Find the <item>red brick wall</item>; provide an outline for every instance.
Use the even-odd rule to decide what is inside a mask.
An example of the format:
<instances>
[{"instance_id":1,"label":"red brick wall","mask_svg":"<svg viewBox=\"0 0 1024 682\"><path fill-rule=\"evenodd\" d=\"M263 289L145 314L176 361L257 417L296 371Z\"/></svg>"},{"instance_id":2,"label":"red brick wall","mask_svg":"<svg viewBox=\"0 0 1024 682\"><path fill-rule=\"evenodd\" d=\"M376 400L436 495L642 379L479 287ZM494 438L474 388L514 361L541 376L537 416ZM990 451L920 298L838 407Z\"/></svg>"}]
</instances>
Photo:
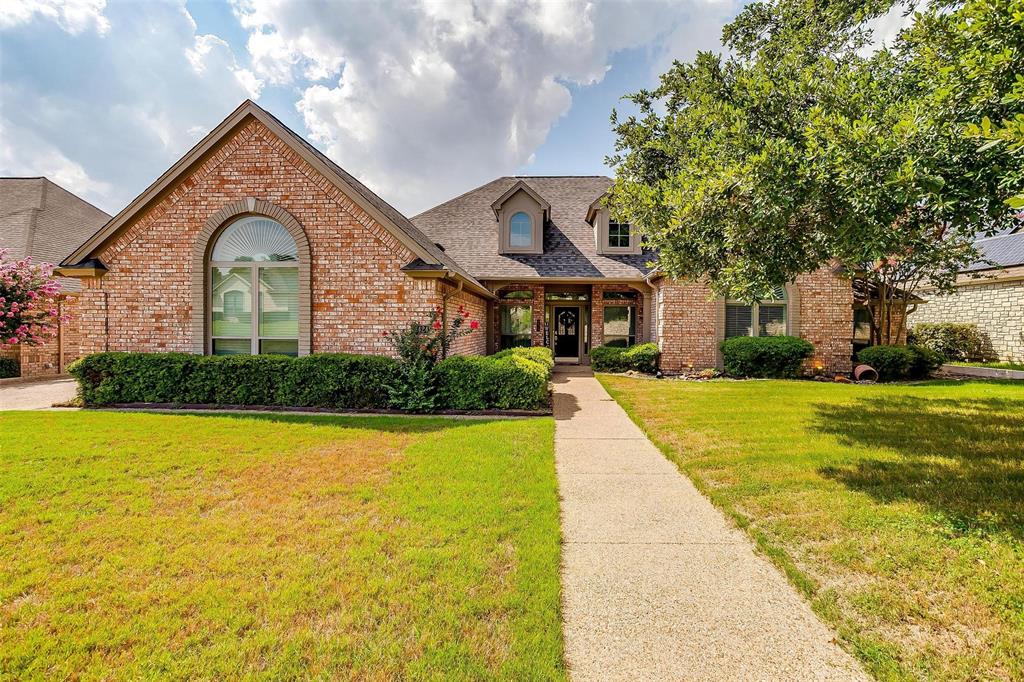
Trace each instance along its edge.
<instances>
[{"instance_id":1,"label":"red brick wall","mask_svg":"<svg viewBox=\"0 0 1024 682\"><path fill-rule=\"evenodd\" d=\"M460 337L455 340L452 347L452 353L463 355L483 355L487 353L487 316L488 311L487 302L479 296L463 291L456 293L456 288L446 285L441 285L442 294L447 297L448 320L452 320L457 316L460 305L469 315L462 329L468 329L469 322L476 320L481 327L465 336Z\"/></svg>"},{"instance_id":2,"label":"red brick wall","mask_svg":"<svg viewBox=\"0 0 1024 682\"><path fill-rule=\"evenodd\" d=\"M851 371L853 320L853 290L849 280L836 276L828 266L800 276L795 280L800 299L799 335L814 345L816 354L805 363L805 368L811 371L836 372L845 373Z\"/></svg>"},{"instance_id":3,"label":"red brick wall","mask_svg":"<svg viewBox=\"0 0 1024 682\"><path fill-rule=\"evenodd\" d=\"M713 298L710 289L703 284L677 282L664 278L657 281L654 300L658 342L662 353L660 363L662 371L668 373L678 373L690 369L716 367L718 353L717 310L719 306Z\"/></svg>"},{"instance_id":4,"label":"red brick wall","mask_svg":"<svg viewBox=\"0 0 1024 682\"><path fill-rule=\"evenodd\" d=\"M249 197L264 199L290 212L304 228L311 250L312 352L391 353L391 347L381 334L427 318L431 308L440 303L440 285L437 280L410 278L399 270L416 256L258 121L245 126L98 255L110 270L96 281L88 282L83 297L83 350L190 351L193 347L191 320L191 259L195 242L208 217L230 202ZM462 340L458 349L475 352L483 346L479 341ZM485 301L465 292L459 297L481 310Z\"/></svg>"},{"instance_id":5,"label":"red brick wall","mask_svg":"<svg viewBox=\"0 0 1024 682\"><path fill-rule=\"evenodd\" d=\"M720 362L718 347L724 335L724 302L715 298L707 286L697 283L681 283L662 278L656 283L655 308L659 345L662 351L661 366L663 372L674 373L717 366ZM834 275L828 267L798 277L795 284L798 301L790 303L798 308L789 315L794 333L815 345L815 355L804 364L808 372L849 372L851 368L853 299L850 281Z\"/></svg>"},{"instance_id":6,"label":"red brick wall","mask_svg":"<svg viewBox=\"0 0 1024 682\"><path fill-rule=\"evenodd\" d=\"M38 346L18 346L11 348L0 349L0 355L13 358L19 361L21 377L30 378L53 376L63 373L67 365L80 357L79 302L78 294L65 294L60 297L59 307L62 315L68 315L70 319L60 324L57 336Z\"/></svg>"}]
</instances>

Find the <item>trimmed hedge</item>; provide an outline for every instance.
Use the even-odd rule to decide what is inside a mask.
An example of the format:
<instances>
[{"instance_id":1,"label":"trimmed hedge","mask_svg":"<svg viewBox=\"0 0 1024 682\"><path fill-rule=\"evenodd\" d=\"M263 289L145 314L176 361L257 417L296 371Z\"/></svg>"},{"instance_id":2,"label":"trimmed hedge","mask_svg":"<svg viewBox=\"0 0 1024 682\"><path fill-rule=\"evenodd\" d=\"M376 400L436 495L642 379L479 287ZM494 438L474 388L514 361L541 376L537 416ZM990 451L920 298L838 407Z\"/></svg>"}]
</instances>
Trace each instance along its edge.
<instances>
[{"instance_id":1,"label":"trimmed hedge","mask_svg":"<svg viewBox=\"0 0 1024 682\"><path fill-rule=\"evenodd\" d=\"M724 369L727 374L734 376L760 378L793 378L799 375L803 361L813 354L813 345L804 339L791 336L776 336L754 337L743 336L725 339L720 346L723 355Z\"/></svg>"},{"instance_id":2,"label":"trimmed hedge","mask_svg":"<svg viewBox=\"0 0 1024 682\"><path fill-rule=\"evenodd\" d=\"M658 364L660 357L660 350L656 343L646 343L627 347L604 345L591 350L591 361L592 367L595 371L610 372L624 372L632 370L645 373L653 374L658 371Z\"/></svg>"},{"instance_id":3,"label":"trimmed hedge","mask_svg":"<svg viewBox=\"0 0 1024 682\"><path fill-rule=\"evenodd\" d=\"M942 365L943 358L932 349L920 346L877 345L865 348L858 352L857 357L859 361L872 367L878 372L880 381L888 381L926 378Z\"/></svg>"},{"instance_id":4,"label":"trimmed hedge","mask_svg":"<svg viewBox=\"0 0 1024 682\"><path fill-rule=\"evenodd\" d=\"M20 376L20 364L16 359L7 357L0 357L0 379L12 378Z\"/></svg>"},{"instance_id":5,"label":"trimmed hedge","mask_svg":"<svg viewBox=\"0 0 1024 682\"><path fill-rule=\"evenodd\" d=\"M928 348L937 353L947 361L986 361L994 356L987 338L974 324L964 323L922 323L914 326L908 340L910 344Z\"/></svg>"},{"instance_id":6,"label":"trimmed hedge","mask_svg":"<svg viewBox=\"0 0 1024 682\"><path fill-rule=\"evenodd\" d=\"M119 403L156 403L308 407L342 409L384 409L392 407L387 387L400 379L398 362L390 357L336 353L316 354L298 358L275 355L202 356L182 353L98 353L76 361L67 370L79 383L81 397L86 405L103 405ZM513 352L487 357L453 357L437 365L434 370L438 409L531 409L545 404L553 359L549 349L517 349Z\"/></svg>"},{"instance_id":7,"label":"trimmed hedge","mask_svg":"<svg viewBox=\"0 0 1024 682\"><path fill-rule=\"evenodd\" d=\"M438 404L451 409L477 410L491 407L501 409L532 409L546 405L548 398L548 384L554 364L550 349L542 348L509 349L492 356L453 356L439 363L435 369Z\"/></svg>"}]
</instances>

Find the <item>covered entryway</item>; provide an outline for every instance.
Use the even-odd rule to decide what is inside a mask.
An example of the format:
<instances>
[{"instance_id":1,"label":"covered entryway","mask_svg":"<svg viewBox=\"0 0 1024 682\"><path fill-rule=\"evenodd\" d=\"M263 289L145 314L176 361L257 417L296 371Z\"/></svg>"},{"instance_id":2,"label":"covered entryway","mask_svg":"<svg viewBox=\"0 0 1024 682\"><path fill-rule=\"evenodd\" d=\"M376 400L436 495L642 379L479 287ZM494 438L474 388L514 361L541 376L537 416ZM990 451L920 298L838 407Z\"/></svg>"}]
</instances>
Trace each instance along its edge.
<instances>
[{"instance_id":1,"label":"covered entryway","mask_svg":"<svg viewBox=\"0 0 1024 682\"><path fill-rule=\"evenodd\" d=\"M581 349L582 337L581 330L582 314L579 306L553 306L553 350L556 361L567 362L579 362L582 353Z\"/></svg>"}]
</instances>

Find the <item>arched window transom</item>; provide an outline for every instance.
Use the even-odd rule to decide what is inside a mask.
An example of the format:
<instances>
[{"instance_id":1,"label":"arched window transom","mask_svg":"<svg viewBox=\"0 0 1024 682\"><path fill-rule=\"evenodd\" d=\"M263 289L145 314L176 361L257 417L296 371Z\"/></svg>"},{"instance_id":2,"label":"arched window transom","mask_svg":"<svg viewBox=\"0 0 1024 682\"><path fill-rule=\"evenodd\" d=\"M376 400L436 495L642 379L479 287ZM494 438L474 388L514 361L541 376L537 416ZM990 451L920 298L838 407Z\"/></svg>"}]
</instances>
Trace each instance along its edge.
<instances>
[{"instance_id":1,"label":"arched window transom","mask_svg":"<svg viewBox=\"0 0 1024 682\"><path fill-rule=\"evenodd\" d=\"M221 232L212 249L209 264L209 294L208 301L210 316L209 352L218 355L273 353L294 356L298 355L299 325L299 282L298 249L294 239L283 225L264 216L250 216L232 223Z\"/></svg>"},{"instance_id":2,"label":"arched window transom","mask_svg":"<svg viewBox=\"0 0 1024 682\"><path fill-rule=\"evenodd\" d=\"M770 298L751 305L730 299L726 301L725 313L725 338L737 336L767 336L786 335L788 332L786 292L784 287L776 286Z\"/></svg>"},{"instance_id":3,"label":"arched window transom","mask_svg":"<svg viewBox=\"0 0 1024 682\"><path fill-rule=\"evenodd\" d=\"M520 248L532 246L533 239L532 228L532 218L526 213L521 211L516 213L510 218L509 227L509 247Z\"/></svg>"}]
</instances>

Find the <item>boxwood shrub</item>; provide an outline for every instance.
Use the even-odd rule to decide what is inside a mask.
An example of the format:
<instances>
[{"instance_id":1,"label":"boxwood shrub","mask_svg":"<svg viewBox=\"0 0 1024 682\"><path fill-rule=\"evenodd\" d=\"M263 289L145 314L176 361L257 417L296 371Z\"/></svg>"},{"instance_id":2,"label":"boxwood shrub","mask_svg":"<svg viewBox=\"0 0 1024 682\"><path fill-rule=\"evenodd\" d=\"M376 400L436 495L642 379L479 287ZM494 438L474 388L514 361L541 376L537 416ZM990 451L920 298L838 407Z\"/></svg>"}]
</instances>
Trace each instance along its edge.
<instances>
[{"instance_id":1,"label":"boxwood shrub","mask_svg":"<svg viewBox=\"0 0 1024 682\"><path fill-rule=\"evenodd\" d=\"M878 373L880 381L888 381L926 378L942 364L943 358L932 349L921 346L877 345L862 349L857 355L859 362L872 366Z\"/></svg>"},{"instance_id":2,"label":"boxwood shrub","mask_svg":"<svg viewBox=\"0 0 1024 682\"><path fill-rule=\"evenodd\" d=\"M725 339L720 346L723 356L724 369L727 374L739 377L768 378L793 378L799 375L802 362L813 354L813 345L802 338L790 336L776 336L754 337L743 336Z\"/></svg>"},{"instance_id":3,"label":"boxwood shrub","mask_svg":"<svg viewBox=\"0 0 1024 682\"><path fill-rule=\"evenodd\" d=\"M398 363L390 357L336 353L315 354L299 358L272 355L204 356L181 353L98 353L74 362L67 370L79 383L81 397L86 405L105 405L121 403L152 403L307 407L342 409L383 409L391 407L387 387L399 379ZM553 364L550 349L521 349L488 357L453 357L437 365L434 370L438 409L535 408L546 404L548 382Z\"/></svg>"},{"instance_id":4,"label":"boxwood shrub","mask_svg":"<svg viewBox=\"0 0 1024 682\"><path fill-rule=\"evenodd\" d=\"M594 371L611 372L623 372L632 370L652 374L658 371L658 362L660 358L660 350L656 343L646 343L627 347L605 345L594 348L591 352L591 361Z\"/></svg>"},{"instance_id":5,"label":"boxwood shrub","mask_svg":"<svg viewBox=\"0 0 1024 682\"><path fill-rule=\"evenodd\" d=\"M7 357L0 357L0 379L8 378L12 378L20 376L20 367L19 363L16 359Z\"/></svg>"},{"instance_id":6,"label":"boxwood shrub","mask_svg":"<svg viewBox=\"0 0 1024 682\"><path fill-rule=\"evenodd\" d=\"M546 405L548 398L548 384L554 364L553 356L550 349L539 347L509 349L488 357L472 356L453 356L439 363L435 369L437 404L450 409L475 410L490 408L505 409L534 409Z\"/></svg>"}]
</instances>

